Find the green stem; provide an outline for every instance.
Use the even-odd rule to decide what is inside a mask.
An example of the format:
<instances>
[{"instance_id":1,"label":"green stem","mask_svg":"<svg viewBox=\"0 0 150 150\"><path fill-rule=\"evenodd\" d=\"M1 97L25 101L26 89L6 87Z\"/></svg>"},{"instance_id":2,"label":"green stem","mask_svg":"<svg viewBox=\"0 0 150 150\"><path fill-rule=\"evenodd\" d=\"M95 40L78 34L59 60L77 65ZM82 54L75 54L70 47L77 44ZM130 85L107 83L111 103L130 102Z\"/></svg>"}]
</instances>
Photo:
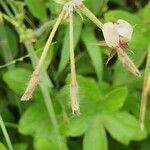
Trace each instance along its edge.
<instances>
[{"instance_id":1,"label":"green stem","mask_svg":"<svg viewBox=\"0 0 150 150\"><path fill-rule=\"evenodd\" d=\"M45 45L44 49L42 53L38 63L34 71L31 76L31 78L23 95L21 99L21 100L25 101L23 100L29 100L31 98L36 86L37 86L37 84L39 80L43 65L44 62L47 55L47 53L52 42L54 36L63 17L64 14L63 11L62 11L59 16L55 24L54 25L54 26Z\"/></svg>"},{"instance_id":2,"label":"green stem","mask_svg":"<svg viewBox=\"0 0 150 150\"><path fill-rule=\"evenodd\" d=\"M76 81L76 77L75 62L74 50L73 35L73 16L74 15L70 14L70 18L69 33L69 40L70 44L69 42L70 50L70 61L71 75L71 79L74 84Z\"/></svg>"},{"instance_id":3,"label":"green stem","mask_svg":"<svg viewBox=\"0 0 150 150\"><path fill-rule=\"evenodd\" d=\"M9 150L13 150L13 146L12 145L7 131L3 120L1 114L0 115L0 125L4 136Z\"/></svg>"},{"instance_id":4,"label":"green stem","mask_svg":"<svg viewBox=\"0 0 150 150\"><path fill-rule=\"evenodd\" d=\"M42 77L42 82L39 84L43 95L45 104L48 112L49 117L53 125L54 131L56 135L56 141L58 142L59 148L59 149L63 149L62 144L62 138L59 132L59 129L57 120L54 109L52 103L51 98L49 92L49 86L47 81L45 77L43 75ZM47 52L51 43L55 33L60 23L62 18L63 18L63 12L59 15L58 19L55 24L53 29L52 30L51 34L47 41L40 60L40 64L38 66L39 69L42 70L43 70L42 65L43 67L43 63L47 54ZM34 69L36 65L38 60L34 53L33 53L34 51L33 46L30 42L24 41L24 43L28 51L31 55L31 58L32 64L34 67ZM18 26L17 22L13 20L6 15L3 15L5 19L14 25L16 29L20 36L20 34L21 34L17 27L19 27Z\"/></svg>"},{"instance_id":5,"label":"green stem","mask_svg":"<svg viewBox=\"0 0 150 150\"><path fill-rule=\"evenodd\" d=\"M4 14L2 14L2 17L9 22L16 28L20 27L19 26L19 24L13 19L12 19L8 16Z\"/></svg>"},{"instance_id":6,"label":"green stem","mask_svg":"<svg viewBox=\"0 0 150 150\"><path fill-rule=\"evenodd\" d=\"M2 1L4 0L0 0L0 3L7 14L11 17L13 17L13 15L11 11L10 11L8 7L5 3L5 2Z\"/></svg>"},{"instance_id":7,"label":"green stem","mask_svg":"<svg viewBox=\"0 0 150 150\"><path fill-rule=\"evenodd\" d=\"M44 75L42 78L43 82L44 80L43 84L44 83L42 86L40 82L40 87L42 91L44 99L45 104L49 115L51 121L54 127L55 132L57 136L58 146L59 144L60 149L62 149L61 146L61 142L62 140L60 135L58 131L58 125L57 121L53 107L50 96L49 97L49 92L48 87L49 89L48 83L49 83L47 79L46 81L47 77L46 79ZM24 42L25 45L28 51L28 53L32 54L31 55L32 65L35 67L38 61L38 59L34 52L34 50L32 44L29 43L31 42ZM4 18L14 25L16 27L17 27L16 22L10 18L8 16L4 15ZM50 43L47 42L47 43L48 46L46 47L50 46ZM58 23L57 25L59 25ZM55 29L56 31L56 28ZM54 34L54 31L53 32Z\"/></svg>"},{"instance_id":8,"label":"green stem","mask_svg":"<svg viewBox=\"0 0 150 150\"><path fill-rule=\"evenodd\" d=\"M4 24L2 22L1 30L2 31L0 31L3 36L4 34L3 39L5 42L6 40L6 44L2 44L1 47L1 51L3 55L4 59L6 63L6 64L13 60L13 58L11 48L9 44L7 32ZM15 100L19 110L20 115L22 111L19 101L18 103L18 101L17 97L14 95L13 98ZM13 70L15 66L13 65L9 66L7 66L8 71L9 70Z\"/></svg>"},{"instance_id":9,"label":"green stem","mask_svg":"<svg viewBox=\"0 0 150 150\"><path fill-rule=\"evenodd\" d=\"M82 4L78 9L86 16L94 23L95 23L101 30L103 26L103 22L102 24L98 19L86 6Z\"/></svg>"},{"instance_id":10,"label":"green stem","mask_svg":"<svg viewBox=\"0 0 150 150\"><path fill-rule=\"evenodd\" d=\"M52 40L55 34L62 19L64 14L65 13L61 12L52 30L48 39L46 43L43 51L38 64L36 68L40 70L41 70L41 68L43 64L47 54L49 48L52 42Z\"/></svg>"},{"instance_id":11,"label":"green stem","mask_svg":"<svg viewBox=\"0 0 150 150\"><path fill-rule=\"evenodd\" d=\"M64 149L62 147L62 138L59 132L59 128L57 120L54 109L51 98L49 94L49 92L48 87L44 86L47 84L43 82L43 84L40 84L40 86L44 99L44 100L48 113L53 126L54 132L56 136L56 140L58 144L60 150ZM44 81L43 79L42 81Z\"/></svg>"},{"instance_id":12,"label":"green stem","mask_svg":"<svg viewBox=\"0 0 150 150\"><path fill-rule=\"evenodd\" d=\"M9 122L5 122L5 126L8 127L15 128L13 129L18 129L18 124L13 123Z\"/></svg>"},{"instance_id":13,"label":"green stem","mask_svg":"<svg viewBox=\"0 0 150 150\"><path fill-rule=\"evenodd\" d=\"M56 136L58 144L61 150L61 137L58 130L59 130L58 127L57 119L56 118L55 113L52 102L51 98L49 94L49 86L48 82L49 83L47 74L45 74L47 73L42 71L41 80L43 81L39 83L40 88L42 92L45 105L47 109L50 120L52 122L53 126ZM33 67L35 68L38 61L38 59L34 52L34 48L33 48L32 44L28 43L25 43L25 45L28 51L28 53L32 54L30 55Z\"/></svg>"},{"instance_id":14,"label":"green stem","mask_svg":"<svg viewBox=\"0 0 150 150\"><path fill-rule=\"evenodd\" d=\"M51 20L47 22L46 22L36 30L34 31L34 35L37 37L41 36L41 35L51 27L53 26L56 21L56 19L52 20Z\"/></svg>"},{"instance_id":15,"label":"green stem","mask_svg":"<svg viewBox=\"0 0 150 150\"><path fill-rule=\"evenodd\" d=\"M70 61L71 77L70 92L71 103L72 111L73 115L75 112L78 116L80 114L79 101L78 87L76 77L75 59L74 52L73 31L73 16L72 12L69 16L69 41L70 57Z\"/></svg>"},{"instance_id":16,"label":"green stem","mask_svg":"<svg viewBox=\"0 0 150 150\"><path fill-rule=\"evenodd\" d=\"M16 16L18 13L18 12L13 3L12 0L7 0L7 2L10 6Z\"/></svg>"},{"instance_id":17,"label":"green stem","mask_svg":"<svg viewBox=\"0 0 150 150\"><path fill-rule=\"evenodd\" d=\"M146 66L144 80L142 94L141 102L140 111L140 115L139 117L142 131L144 128L145 114L146 113L147 101L148 93L150 89L150 44L149 46L147 59Z\"/></svg>"}]
</instances>

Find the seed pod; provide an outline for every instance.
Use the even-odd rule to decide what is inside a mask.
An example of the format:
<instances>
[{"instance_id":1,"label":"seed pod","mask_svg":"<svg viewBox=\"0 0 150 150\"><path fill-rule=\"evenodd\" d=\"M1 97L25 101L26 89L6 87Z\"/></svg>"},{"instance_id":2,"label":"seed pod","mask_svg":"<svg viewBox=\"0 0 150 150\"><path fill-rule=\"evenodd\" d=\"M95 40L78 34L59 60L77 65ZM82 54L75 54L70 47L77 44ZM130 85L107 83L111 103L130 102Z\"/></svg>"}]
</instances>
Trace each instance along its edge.
<instances>
[{"instance_id":1,"label":"seed pod","mask_svg":"<svg viewBox=\"0 0 150 150\"><path fill-rule=\"evenodd\" d=\"M78 115L80 114L79 101L79 97L78 86L76 82L72 82L70 85L70 93L71 103L72 111L73 115L74 113Z\"/></svg>"},{"instance_id":2,"label":"seed pod","mask_svg":"<svg viewBox=\"0 0 150 150\"><path fill-rule=\"evenodd\" d=\"M127 69L138 78L142 77L141 76L141 73L140 72L129 57L128 56L121 48L117 48L117 51L116 49L119 59L126 68Z\"/></svg>"}]
</instances>

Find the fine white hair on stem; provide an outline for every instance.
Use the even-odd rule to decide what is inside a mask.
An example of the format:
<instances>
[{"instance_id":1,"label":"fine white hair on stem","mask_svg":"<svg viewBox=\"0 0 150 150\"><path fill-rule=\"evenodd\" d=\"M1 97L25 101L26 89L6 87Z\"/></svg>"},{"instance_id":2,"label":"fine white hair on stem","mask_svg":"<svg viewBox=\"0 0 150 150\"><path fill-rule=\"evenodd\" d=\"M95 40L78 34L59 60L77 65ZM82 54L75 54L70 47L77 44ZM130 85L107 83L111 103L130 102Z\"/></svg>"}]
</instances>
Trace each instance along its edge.
<instances>
[{"instance_id":1,"label":"fine white hair on stem","mask_svg":"<svg viewBox=\"0 0 150 150\"><path fill-rule=\"evenodd\" d=\"M140 121L141 130L144 130L144 124L146 111L147 105L147 99L150 87L150 76L148 75L146 75L145 74L143 87L141 100L140 113L140 119L139 117Z\"/></svg>"},{"instance_id":2,"label":"fine white hair on stem","mask_svg":"<svg viewBox=\"0 0 150 150\"><path fill-rule=\"evenodd\" d=\"M44 61L46 57L48 50L52 42L54 36L63 17L64 16L64 12L62 11L59 16L55 23L53 28L47 41L41 56L39 61L32 75L31 74L31 78L25 91L22 97L21 98L22 101L29 100L31 98L34 91L38 83L40 76L40 75Z\"/></svg>"},{"instance_id":3,"label":"fine white hair on stem","mask_svg":"<svg viewBox=\"0 0 150 150\"><path fill-rule=\"evenodd\" d=\"M72 111L73 115L75 112L78 116L80 114L79 105L79 100L78 85L76 79L75 61L74 52L73 34L73 17L72 12L69 16L69 39L70 55L70 60L71 76L70 92L71 103Z\"/></svg>"},{"instance_id":4,"label":"fine white hair on stem","mask_svg":"<svg viewBox=\"0 0 150 150\"><path fill-rule=\"evenodd\" d=\"M141 126L141 130L144 130L144 125L146 112L148 100L148 98L150 87L150 45L149 45L147 58L145 71L144 80L142 91L142 95L141 99L140 110L139 119Z\"/></svg>"},{"instance_id":5,"label":"fine white hair on stem","mask_svg":"<svg viewBox=\"0 0 150 150\"><path fill-rule=\"evenodd\" d=\"M116 50L120 61L122 62L127 69L137 77L140 78L141 76L141 74L137 68L134 64L130 59L126 53L120 48L117 48Z\"/></svg>"},{"instance_id":6,"label":"fine white hair on stem","mask_svg":"<svg viewBox=\"0 0 150 150\"><path fill-rule=\"evenodd\" d=\"M101 30L103 26L103 23L90 11L85 5L81 3L81 5L77 7L77 10L79 10L87 17L96 25L97 25L97 28L98 26Z\"/></svg>"}]
</instances>

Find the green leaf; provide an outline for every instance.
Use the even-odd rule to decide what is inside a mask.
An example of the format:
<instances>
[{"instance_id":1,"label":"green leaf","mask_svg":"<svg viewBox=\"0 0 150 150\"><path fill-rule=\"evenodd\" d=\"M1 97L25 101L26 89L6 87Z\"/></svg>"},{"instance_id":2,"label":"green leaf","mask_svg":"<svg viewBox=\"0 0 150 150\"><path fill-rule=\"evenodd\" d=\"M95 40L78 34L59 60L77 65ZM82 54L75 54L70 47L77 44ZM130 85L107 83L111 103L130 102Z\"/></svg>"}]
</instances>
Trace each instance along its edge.
<instances>
[{"instance_id":1,"label":"green leaf","mask_svg":"<svg viewBox=\"0 0 150 150\"><path fill-rule=\"evenodd\" d=\"M91 58L87 55L89 54L85 51L84 50L82 58L77 61L76 66L77 70L77 74L81 74L86 76L87 75L91 74L94 75L95 74L95 70L93 66L89 60Z\"/></svg>"},{"instance_id":2,"label":"green leaf","mask_svg":"<svg viewBox=\"0 0 150 150\"><path fill-rule=\"evenodd\" d=\"M98 85L94 80L90 78L86 78L81 76L77 76L77 78L79 89L79 98L81 114L85 115L86 116L90 114L96 113L97 109L97 103L101 100L101 96L100 92ZM71 112L70 108L70 98L69 87L70 77L69 79L68 77L66 86L63 87L57 95L57 100L61 102L66 107L67 111L69 107L69 113Z\"/></svg>"},{"instance_id":3,"label":"green leaf","mask_svg":"<svg viewBox=\"0 0 150 150\"><path fill-rule=\"evenodd\" d=\"M8 63L13 60L13 58L17 55L18 51L18 43L17 39L18 40L15 32L6 24L0 23L0 42L1 40L0 47L0 55L2 55L6 63Z\"/></svg>"},{"instance_id":4,"label":"green leaf","mask_svg":"<svg viewBox=\"0 0 150 150\"><path fill-rule=\"evenodd\" d=\"M8 106L8 102L3 100L3 99L0 98L0 113L3 119L4 120L8 122L9 122L13 121L14 117L10 110L9 110Z\"/></svg>"},{"instance_id":5,"label":"green leaf","mask_svg":"<svg viewBox=\"0 0 150 150\"><path fill-rule=\"evenodd\" d=\"M115 0L110 0L110 2L114 3L121 6L125 6L126 4L125 5L126 2L125 1Z\"/></svg>"},{"instance_id":6,"label":"green leaf","mask_svg":"<svg viewBox=\"0 0 150 150\"><path fill-rule=\"evenodd\" d=\"M68 118L70 120L68 120L66 124L66 122L64 123L63 124L60 129L61 129L61 133L64 135L70 137L68 136L75 137L80 136L84 133L88 126L91 118L90 117L86 117L81 115L80 117L72 116L74 117Z\"/></svg>"},{"instance_id":7,"label":"green leaf","mask_svg":"<svg viewBox=\"0 0 150 150\"><path fill-rule=\"evenodd\" d=\"M144 8L142 11L142 15L143 19L147 20L148 21L150 17L150 1Z\"/></svg>"},{"instance_id":8,"label":"green leaf","mask_svg":"<svg viewBox=\"0 0 150 150\"><path fill-rule=\"evenodd\" d=\"M61 52L61 57L58 69L57 75L58 75L63 71L67 64L69 60L69 42L68 44L69 38L69 30L67 25L67 29L65 31L65 35L63 43L63 46ZM79 40L82 27L82 22L81 18L77 17L74 17L74 46L75 48Z\"/></svg>"},{"instance_id":9,"label":"green leaf","mask_svg":"<svg viewBox=\"0 0 150 150\"><path fill-rule=\"evenodd\" d=\"M137 16L125 11L119 10L112 10L114 11L110 11L106 13L105 13L104 17L106 22L109 21L115 21L119 19L123 19L127 21L133 25L137 24L141 24L141 22L140 18L137 17Z\"/></svg>"},{"instance_id":10,"label":"green leaf","mask_svg":"<svg viewBox=\"0 0 150 150\"><path fill-rule=\"evenodd\" d=\"M62 8L62 4L63 4L65 3L63 2L67 0L48 0L48 7L50 11L52 16L54 16L52 15L58 16L58 15L60 12Z\"/></svg>"},{"instance_id":11,"label":"green leaf","mask_svg":"<svg viewBox=\"0 0 150 150\"><path fill-rule=\"evenodd\" d=\"M104 97L102 102L100 104L100 110L103 112L113 112L118 110L123 106L125 101L128 94L127 88L125 87L119 87L117 88L116 88L110 92Z\"/></svg>"},{"instance_id":12,"label":"green leaf","mask_svg":"<svg viewBox=\"0 0 150 150\"><path fill-rule=\"evenodd\" d=\"M46 139L36 139L34 143L34 146L35 150L43 150L41 149L47 150L51 150L49 149L54 150L58 150L59 149L57 143L54 142Z\"/></svg>"},{"instance_id":13,"label":"green leaf","mask_svg":"<svg viewBox=\"0 0 150 150\"><path fill-rule=\"evenodd\" d=\"M136 57L135 60L135 61L139 62L139 58L140 60L143 55L145 56L145 53L143 53L147 50L143 50L147 48L149 44L149 40L146 38L148 37L143 34L146 32L147 32L146 26L143 24L141 25L137 25L134 27L133 36L132 34L132 39L129 46L130 46L129 49L131 48L132 51L133 49L134 55L133 53L132 57Z\"/></svg>"},{"instance_id":14,"label":"green leaf","mask_svg":"<svg viewBox=\"0 0 150 150\"><path fill-rule=\"evenodd\" d=\"M137 87L141 88L142 84L142 80L137 79L137 78L130 73L123 65L122 63L118 61L115 65L114 68L113 81L113 85L114 87L119 86L126 85L131 88L137 88Z\"/></svg>"},{"instance_id":15,"label":"green leaf","mask_svg":"<svg viewBox=\"0 0 150 150\"><path fill-rule=\"evenodd\" d=\"M148 23L147 24L143 24L141 31L143 29L144 30L143 33L144 37L149 41L150 41L150 27ZM149 45L148 44L148 46L149 46Z\"/></svg>"},{"instance_id":16,"label":"green leaf","mask_svg":"<svg viewBox=\"0 0 150 150\"><path fill-rule=\"evenodd\" d=\"M27 143L18 143L13 145L14 150L27 150L28 146Z\"/></svg>"},{"instance_id":17,"label":"green leaf","mask_svg":"<svg viewBox=\"0 0 150 150\"><path fill-rule=\"evenodd\" d=\"M145 138L146 136L146 131L141 131L139 122L135 119L135 117L130 114L126 112L118 112L111 115L103 115L103 121L104 125L113 138L122 143L126 145L132 140L139 141Z\"/></svg>"},{"instance_id":18,"label":"green leaf","mask_svg":"<svg viewBox=\"0 0 150 150\"><path fill-rule=\"evenodd\" d=\"M102 98L108 93L108 91L112 90L112 88L110 84L108 83L110 82L103 81L99 83L98 82L99 86L101 92Z\"/></svg>"},{"instance_id":19,"label":"green leaf","mask_svg":"<svg viewBox=\"0 0 150 150\"><path fill-rule=\"evenodd\" d=\"M83 30L82 33L82 39L86 47L88 52L91 59L97 75L97 78L100 80L102 80L103 76L103 63L102 56L100 51L100 47L96 45L97 41L95 36L94 33L93 29L89 28L87 28Z\"/></svg>"},{"instance_id":20,"label":"green leaf","mask_svg":"<svg viewBox=\"0 0 150 150\"><path fill-rule=\"evenodd\" d=\"M0 150L7 150L5 146L0 142Z\"/></svg>"},{"instance_id":21,"label":"green leaf","mask_svg":"<svg viewBox=\"0 0 150 150\"><path fill-rule=\"evenodd\" d=\"M137 91L135 91L128 95L127 99L124 105L123 109L133 114L134 116L139 117L139 113L140 103L141 92L140 92L136 90Z\"/></svg>"},{"instance_id":22,"label":"green leaf","mask_svg":"<svg viewBox=\"0 0 150 150\"><path fill-rule=\"evenodd\" d=\"M102 8L104 3L106 3L102 0L91 0L93 1L89 0L87 0L83 3L88 7L88 10L89 8L91 12L92 11L96 16L98 13L98 11L99 13Z\"/></svg>"},{"instance_id":23,"label":"green leaf","mask_svg":"<svg viewBox=\"0 0 150 150\"><path fill-rule=\"evenodd\" d=\"M48 114L45 108L44 104L39 103L35 103L31 105L30 106L25 112L21 118L19 124L19 132L26 135L31 135L35 137L42 138L50 138L53 130L52 129L51 122L50 122Z\"/></svg>"},{"instance_id":24,"label":"green leaf","mask_svg":"<svg viewBox=\"0 0 150 150\"><path fill-rule=\"evenodd\" d=\"M42 21L45 21L47 18L46 9L46 5L45 0L25 0L25 1L27 5L27 6L33 15L37 18Z\"/></svg>"},{"instance_id":25,"label":"green leaf","mask_svg":"<svg viewBox=\"0 0 150 150\"><path fill-rule=\"evenodd\" d=\"M26 87L26 83L27 84L30 77L31 73L29 70L21 68L15 68L15 69L8 71L7 72L3 74L3 79L7 84L9 88L19 95L22 94L23 94L24 91Z\"/></svg>"},{"instance_id":26,"label":"green leaf","mask_svg":"<svg viewBox=\"0 0 150 150\"><path fill-rule=\"evenodd\" d=\"M54 2L59 4L63 4L68 1L65 0L53 0Z\"/></svg>"},{"instance_id":27,"label":"green leaf","mask_svg":"<svg viewBox=\"0 0 150 150\"><path fill-rule=\"evenodd\" d=\"M83 145L83 149L86 150L107 150L108 148L106 134L104 128L100 119L101 118L97 116L93 118L93 120L89 126L84 136Z\"/></svg>"},{"instance_id":28,"label":"green leaf","mask_svg":"<svg viewBox=\"0 0 150 150\"><path fill-rule=\"evenodd\" d=\"M34 145L35 149L39 150L43 147L45 149L50 149L52 148L57 149L59 150L58 146L58 142L62 149L67 150L67 147L65 141L61 136L61 140L58 140L58 133L55 132L51 122L47 111L45 108L45 104L42 102L38 101L38 102L31 104L29 108L25 111L21 118L19 122L19 132L25 135L32 135L30 136L34 137Z\"/></svg>"},{"instance_id":29,"label":"green leaf","mask_svg":"<svg viewBox=\"0 0 150 150\"><path fill-rule=\"evenodd\" d=\"M138 150L149 150L150 146L149 139L145 140L140 142L140 149Z\"/></svg>"}]
</instances>

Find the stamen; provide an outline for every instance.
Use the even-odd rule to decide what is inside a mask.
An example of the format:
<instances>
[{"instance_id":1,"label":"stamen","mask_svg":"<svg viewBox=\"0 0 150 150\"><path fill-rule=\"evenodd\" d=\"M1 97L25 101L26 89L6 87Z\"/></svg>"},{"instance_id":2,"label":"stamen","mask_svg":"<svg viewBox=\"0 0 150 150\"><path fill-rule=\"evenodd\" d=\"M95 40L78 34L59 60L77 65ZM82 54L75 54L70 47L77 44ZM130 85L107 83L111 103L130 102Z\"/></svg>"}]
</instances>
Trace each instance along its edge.
<instances>
[{"instance_id":1,"label":"stamen","mask_svg":"<svg viewBox=\"0 0 150 150\"><path fill-rule=\"evenodd\" d=\"M124 50L124 49L128 48L128 43L123 40L125 39L120 36L119 39L119 47Z\"/></svg>"}]
</instances>

